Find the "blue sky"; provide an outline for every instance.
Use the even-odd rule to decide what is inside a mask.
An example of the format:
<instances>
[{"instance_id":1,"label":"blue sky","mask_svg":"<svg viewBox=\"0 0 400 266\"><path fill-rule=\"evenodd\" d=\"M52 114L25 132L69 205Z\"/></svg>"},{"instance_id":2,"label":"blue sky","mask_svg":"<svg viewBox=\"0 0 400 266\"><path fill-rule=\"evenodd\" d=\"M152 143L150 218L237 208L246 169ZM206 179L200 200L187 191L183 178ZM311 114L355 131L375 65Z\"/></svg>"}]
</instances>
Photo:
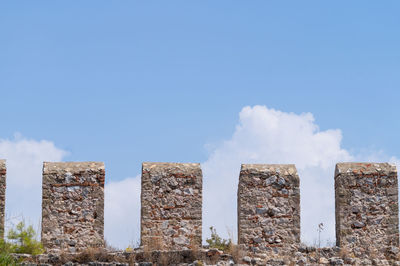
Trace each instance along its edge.
<instances>
[{"instance_id":1,"label":"blue sky","mask_svg":"<svg viewBox=\"0 0 400 266\"><path fill-rule=\"evenodd\" d=\"M218 147L231 138L240 123L239 113L247 106L253 107L258 105L288 113L312 113L319 130L340 129L343 137L339 146L358 158L367 158L366 154L385 154L381 158L400 157L398 136L400 125L397 121L400 108L398 102L400 82L400 22L398 1L373 2L357 1L98 1L79 2L43 1L1 1L0 6L0 112L2 116L0 127L0 138L15 143L20 139L35 141L46 140L65 153L55 153L55 158L71 161L105 161L108 182L116 182L139 175L142 161L207 162ZM22 134L14 140L16 132Z\"/></svg>"}]
</instances>

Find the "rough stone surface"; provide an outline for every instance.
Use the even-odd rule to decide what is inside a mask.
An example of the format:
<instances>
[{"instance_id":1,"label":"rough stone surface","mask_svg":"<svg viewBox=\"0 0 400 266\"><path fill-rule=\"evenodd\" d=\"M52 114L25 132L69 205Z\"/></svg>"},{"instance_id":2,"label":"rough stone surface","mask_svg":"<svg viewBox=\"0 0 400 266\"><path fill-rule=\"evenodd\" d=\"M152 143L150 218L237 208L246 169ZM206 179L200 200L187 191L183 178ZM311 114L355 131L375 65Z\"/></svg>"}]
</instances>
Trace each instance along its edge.
<instances>
[{"instance_id":1,"label":"rough stone surface","mask_svg":"<svg viewBox=\"0 0 400 266\"><path fill-rule=\"evenodd\" d=\"M339 163L336 165L335 178L336 232L337 245L350 251L357 257L365 257L382 258L396 256L392 254L391 250L399 245L398 195L398 186L397 171L394 165L387 163Z\"/></svg>"},{"instance_id":2,"label":"rough stone surface","mask_svg":"<svg viewBox=\"0 0 400 266\"><path fill-rule=\"evenodd\" d=\"M141 215L141 245L146 248L164 250L181 250L193 248L201 246L202 224L202 172L199 164L189 163L143 163L142 168Z\"/></svg>"},{"instance_id":3,"label":"rough stone surface","mask_svg":"<svg viewBox=\"0 0 400 266\"><path fill-rule=\"evenodd\" d=\"M294 253L289 256L275 256L277 257L266 256L262 259L256 257L244 256L240 263L236 254L223 253L222 251L211 249L188 250L174 251L145 251L140 249L136 249L130 252L118 251L108 251L104 249L99 249L78 253L70 254L66 253L60 254L44 254L40 255L16 254L11 255L20 260L22 265L30 266L65 265L73 266L82 265L105 266L126 266L131 265L144 266L169 265L190 266L213 265L223 266L240 265L300 265L358 265L400 265L399 259L389 260L370 258L356 258L337 247L328 247L320 248L301 246L298 250L294 250Z\"/></svg>"},{"instance_id":4,"label":"rough stone surface","mask_svg":"<svg viewBox=\"0 0 400 266\"><path fill-rule=\"evenodd\" d=\"M41 238L43 245L48 252L74 252L91 247L101 247L104 243L104 191L105 171L104 164L99 162L79 162L57 163L45 162L43 166L42 210L42 227Z\"/></svg>"},{"instance_id":5,"label":"rough stone surface","mask_svg":"<svg viewBox=\"0 0 400 266\"><path fill-rule=\"evenodd\" d=\"M283 255L290 252L300 244L300 202L299 179L295 165L249 164L243 164L240 173L238 192L238 241L239 247L250 255L259 253L270 254L279 254Z\"/></svg>"},{"instance_id":6,"label":"rough stone surface","mask_svg":"<svg viewBox=\"0 0 400 266\"><path fill-rule=\"evenodd\" d=\"M21 265L39 266L50 265L86 265L101 266L105 265L122 266L130 266L137 265L141 266L172 265L188 266L215 265L225 266L232 265L236 265L233 256L229 254L224 254L222 251L210 249L200 249L195 251L191 250L167 251L145 251L140 249L136 249L130 252L118 251L111 251L104 249L94 249L89 252L54 254L31 255L25 254L12 254L12 256L22 261Z\"/></svg>"},{"instance_id":7,"label":"rough stone surface","mask_svg":"<svg viewBox=\"0 0 400 266\"><path fill-rule=\"evenodd\" d=\"M0 238L3 238L4 236L4 227L5 209L5 203L6 183L6 161L4 160L0 160Z\"/></svg>"}]
</instances>

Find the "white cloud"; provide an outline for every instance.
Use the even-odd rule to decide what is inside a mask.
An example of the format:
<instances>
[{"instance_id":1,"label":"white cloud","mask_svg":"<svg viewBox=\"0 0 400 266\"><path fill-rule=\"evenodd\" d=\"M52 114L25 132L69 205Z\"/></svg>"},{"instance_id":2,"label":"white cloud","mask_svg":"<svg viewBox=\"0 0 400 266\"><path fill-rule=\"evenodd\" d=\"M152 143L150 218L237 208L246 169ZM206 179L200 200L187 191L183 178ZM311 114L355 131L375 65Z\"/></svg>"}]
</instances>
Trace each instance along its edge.
<instances>
[{"instance_id":1,"label":"white cloud","mask_svg":"<svg viewBox=\"0 0 400 266\"><path fill-rule=\"evenodd\" d=\"M33 224L35 229L38 229L39 222L41 218L41 197L42 175L42 167L43 161L61 161L67 152L56 147L53 142L45 140L38 141L27 139L18 134L12 139L0 139L0 159L7 159L7 171L6 206L6 226L15 221L24 218L27 223Z\"/></svg>"},{"instance_id":2,"label":"white cloud","mask_svg":"<svg viewBox=\"0 0 400 266\"><path fill-rule=\"evenodd\" d=\"M262 106L244 107L239 114L239 121L233 134L229 139L213 146L207 161L202 163L203 175L203 240L209 236L209 227L214 225L223 237L228 237L227 229L236 236L237 230L237 187L241 163L295 163L298 170L301 182L301 219L302 241L311 244L317 239L317 224L324 221L325 227L322 236L324 245L326 240L335 241L334 193L333 180L335 163L343 161L388 161L399 164L399 158L386 156L383 152L365 152L360 155L353 155L341 147L342 134L340 130L329 130L321 131L315 122L312 114L308 113L298 114L282 112ZM27 221L37 226L41 216L41 205L42 161L61 161L68 153L56 147L53 142L44 140L38 141L17 136L13 139L0 139L0 159L7 159L7 177L6 210L8 217L23 214ZM106 183L105 190L105 238L113 246L124 249L129 245L136 245L140 237L140 176Z\"/></svg>"},{"instance_id":3,"label":"white cloud","mask_svg":"<svg viewBox=\"0 0 400 266\"><path fill-rule=\"evenodd\" d=\"M127 178L121 181L116 181L108 183L105 187L105 238L107 242L113 246L121 249L126 248L130 245L132 247L137 245L140 235L140 201L141 181L140 176L133 178Z\"/></svg>"},{"instance_id":4,"label":"white cloud","mask_svg":"<svg viewBox=\"0 0 400 266\"><path fill-rule=\"evenodd\" d=\"M298 170L301 182L301 219L302 241L312 245L317 238L317 225L322 221L326 227L321 236L323 245L328 240L332 243L335 239L334 184L334 167L337 162L348 161L390 161L399 163L399 159L387 157L383 152L366 152L358 156L353 155L341 147L342 134L339 129L321 131L310 113L296 114L279 111L262 106L243 107L239 115L239 122L232 136L218 145L214 145L206 162L202 163L203 177L203 242L209 235L209 227L213 225L224 238L228 237L228 230L236 239L237 227L237 189L240 167L241 163L295 163ZM106 184L106 238L111 244L122 248L136 242L140 236L140 176Z\"/></svg>"},{"instance_id":5,"label":"white cloud","mask_svg":"<svg viewBox=\"0 0 400 266\"><path fill-rule=\"evenodd\" d=\"M41 198L42 176L42 165L44 161L61 161L69 153L56 147L53 142L45 140L38 141L24 138L20 134L16 134L13 139L0 139L0 159L7 159L6 220L6 226L9 227L21 220L23 218L27 223L32 224L40 236L39 223L41 219ZM119 248L125 248L129 245L136 245L140 235L140 176L133 178L129 178L119 181L107 183L105 187L105 237L107 241Z\"/></svg>"},{"instance_id":6,"label":"white cloud","mask_svg":"<svg viewBox=\"0 0 400 266\"><path fill-rule=\"evenodd\" d=\"M208 226L215 226L222 235L227 236L226 228L236 234L237 228L237 189L240 167L241 163L277 163L281 164L290 163L296 164L301 182L301 217L302 241L312 243L317 237L317 226L318 222L324 222L326 228L323 233L324 239L334 241L335 237L334 198L333 176L335 163L342 161L351 161L355 158L340 146L342 137L340 130L329 130L321 131L315 123L312 114L308 113L298 114L282 112L262 106L244 107L239 115L239 123L231 138L220 145L212 152L208 160L202 164L204 180L203 227L203 239L209 235Z\"/></svg>"}]
</instances>

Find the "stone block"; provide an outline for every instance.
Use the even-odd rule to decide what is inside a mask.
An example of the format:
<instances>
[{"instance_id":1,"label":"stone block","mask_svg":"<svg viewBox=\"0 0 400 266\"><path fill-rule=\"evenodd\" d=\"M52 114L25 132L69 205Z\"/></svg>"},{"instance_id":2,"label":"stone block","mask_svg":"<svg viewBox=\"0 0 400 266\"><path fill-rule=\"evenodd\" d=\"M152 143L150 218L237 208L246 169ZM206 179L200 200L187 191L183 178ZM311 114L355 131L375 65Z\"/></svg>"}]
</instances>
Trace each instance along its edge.
<instances>
[{"instance_id":1,"label":"stone block","mask_svg":"<svg viewBox=\"0 0 400 266\"><path fill-rule=\"evenodd\" d=\"M278 253L282 255L288 254L300 244L300 202L299 179L295 166L290 164L243 164L241 167L237 197L238 201L238 243L241 249L246 251L249 256L256 254L269 254Z\"/></svg>"},{"instance_id":2,"label":"stone block","mask_svg":"<svg viewBox=\"0 0 400 266\"><path fill-rule=\"evenodd\" d=\"M373 257L382 258L387 257L390 248L399 246L398 196L398 182L396 166L388 163L337 163L335 173L335 204L336 226L336 237L337 245L351 252L357 257Z\"/></svg>"},{"instance_id":3,"label":"stone block","mask_svg":"<svg viewBox=\"0 0 400 266\"><path fill-rule=\"evenodd\" d=\"M42 202L42 227L41 238L43 245L48 252L76 252L91 247L102 247L104 244L104 192L105 170L104 164L100 162L44 162L43 167Z\"/></svg>"},{"instance_id":4,"label":"stone block","mask_svg":"<svg viewBox=\"0 0 400 266\"><path fill-rule=\"evenodd\" d=\"M145 248L152 250L182 250L201 247L202 223L202 172L199 164L191 163L152 163L148 162L142 164L141 219L141 245Z\"/></svg>"}]
</instances>

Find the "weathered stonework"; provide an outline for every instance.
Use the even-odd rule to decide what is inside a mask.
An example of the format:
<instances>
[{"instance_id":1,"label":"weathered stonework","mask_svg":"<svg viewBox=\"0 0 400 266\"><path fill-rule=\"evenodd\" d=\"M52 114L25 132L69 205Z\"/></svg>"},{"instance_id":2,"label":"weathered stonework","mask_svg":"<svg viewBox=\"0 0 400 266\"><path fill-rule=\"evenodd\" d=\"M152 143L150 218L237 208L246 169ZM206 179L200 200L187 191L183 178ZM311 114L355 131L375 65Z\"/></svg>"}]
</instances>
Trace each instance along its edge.
<instances>
[{"instance_id":1,"label":"weathered stonework","mask_svg":"<svg viewBox=\"0 0 400 266\"><path fill-rule=\"evenodd\" d=\"M0 160L0 238L3 238L4 236L4 228L5 210L5 203L6 183L6 161L4 160Z\"/></svg>"},{"instance_id":2,"label":"weathered stonework","mask_svg":"<svg viewBox=\"0 0 400 266\"><path fill-rule=\"evenodd\" d=\"M290 164L286 165L270 164L243 164L241 167L238 191L238 243L241 249L246 251L249 256L260 254L279 255L288 254L300 245L300 202L299 179L295 166Z\"/></svg>"},{"instance_id":3,"label":"weathered stonework","mask_svg":"<svg viewBox=\"0 0 400 266\"><path fill-rule=\"evenodd\" d=\"M331 247L319 248L301 245L291 256L267 257L264 260L259 258L247 256L240 261L244 264L239 263L238 257L234 254L226 253L216 249L181 250L177 251L164 251L136 249L132 251L112 251L105 249L86 250L80 253L44 254L39 255L17 254L10 254L22 262L17 265L34 266L48 266L53 265L76 266L80 265L85 266L154 266L158 265L162 266L167 265L192 266L199 265L218 266L249 265L266 266L297 265L301 266L330 265L353 265L357 266L364 265L386 265L396 266L400 265L399 259L388 260L372 258L355 258L338 247Z\"/></svg>"},{"instance_id":4,"label":"weathered stonework","mask_svg":"<svg viewBox=\"0 0 400 266\"><path fill-rule=\"evenodd\" d=\"M357 257L371 257L382 258L387 257L393 252L392 249L399 247L398 195L398 186L397 171L394 165L386 163L337 163L335 173L335 191L336 233L337 245L350 251Z\"/></svg>"},{"instance_id":5,"label":"weathered stonework","mask_svg":"<svg viewBox=\"0 0 400 266\"><path fill-rule=\"evenodd\" d=\"M164 250L183 250L193 248L201 247L202 224L202 172L199 164L187 163L143 163L142 168L141 213L141 245L145 248Z\"/></svg>"},{"instance_id":6,"label":"weathered stonework","mask_svg":"<svg viewBox=\"0 0 400 266\"><path fill-rule=\"evenodd\" d=\"M85 249L89 247L100 247L104 245L104 191L105 171L104 164L99 162L77 162L57 163L45 162L43 166L42 211L42 227L41 238L43 245L48 252L58 252L60 251L73 252Z\"/></svg>"}]
</instances>

